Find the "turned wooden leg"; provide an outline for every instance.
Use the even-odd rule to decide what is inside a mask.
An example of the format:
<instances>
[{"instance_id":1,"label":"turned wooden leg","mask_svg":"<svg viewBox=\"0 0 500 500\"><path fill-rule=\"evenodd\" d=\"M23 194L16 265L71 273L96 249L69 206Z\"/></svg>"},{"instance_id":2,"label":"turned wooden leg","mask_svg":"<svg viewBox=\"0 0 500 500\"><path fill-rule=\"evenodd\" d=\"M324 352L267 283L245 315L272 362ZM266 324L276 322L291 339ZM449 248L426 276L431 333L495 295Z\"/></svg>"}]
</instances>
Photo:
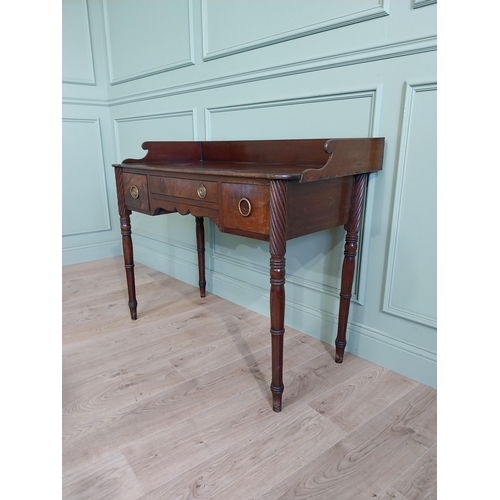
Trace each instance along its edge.
<instances>
[{"instance_id":1,"label":"turned wooden leg","mask_svg":"<svg viewBox=\"0 0 500 500\"><path fill-rule=\"evenodd\" d=\"M122 170L116 167L115 171L120 219L120 226L122 238L122 244L129 300L128 303L132 320L137 320L137 304L135 286L134 261L133 256L133 247L132 243L130 217L131 211L125 208L125 200Z\"/></svg>"},{"instance_id":2,"label":"turned wooden leg","mask_svg":"<svg viewBox=\"0 0 500 500\"><path fill-rule=\"evenodd\" d=\"M358 235L360 227L364 197L367 179L367 174L360 174L355 177L352 197L351 202L350 217L349 221L344 227L346 231L344 257L342 273L339 310L338 329L337 336L335 342L336 349L335 362L342 363L346 344L346 334L350 304L351 300L355 265L355 259L357 251L358 239Z\"/></svg>"},{"instance_id":3,"label":"turned wooden leg","mask_svg":"<svg viewBox=\"0 0 500 500\"><path fill-rule=\"evenodd\" d=\"M126 215L120 218L120 223L122 238L122 245L123 249L124 263L126 274L128 292L129 300L128 304L130 309L131 319L136 320L137 318L137 304L135 286L135 275L134 271L133 248L131 234L130 215Z\"/></svg>"},{"instance_id":4,"label":"turned wooden leg","mask_svg":"<svg viewBox=\"0 0 500 500\"><path fill-rule=\"evenodd\" d=\"M273 395L273 408L274 412L280 412L282 407L282 394L284 389L283 380L283 355L285 299L285 263L286 241L286 205L287 185L285 181L271 181L271 197L270 244L270 281L271 285L270 294L270 324L272 359L272 374L271 391Z\"/></svg>"},{"instance_id":5,"label":"turned wooden leg","mask_svg":"<svg viewBox=\"0 0 500 500\"><path fill-rule=\"evenodd\" d=\"M205 297L206 295L205 263L205 248L204 217L196 217L196 235L198 258L199 279L200 297Z\"/></svg>"}]
</instances>

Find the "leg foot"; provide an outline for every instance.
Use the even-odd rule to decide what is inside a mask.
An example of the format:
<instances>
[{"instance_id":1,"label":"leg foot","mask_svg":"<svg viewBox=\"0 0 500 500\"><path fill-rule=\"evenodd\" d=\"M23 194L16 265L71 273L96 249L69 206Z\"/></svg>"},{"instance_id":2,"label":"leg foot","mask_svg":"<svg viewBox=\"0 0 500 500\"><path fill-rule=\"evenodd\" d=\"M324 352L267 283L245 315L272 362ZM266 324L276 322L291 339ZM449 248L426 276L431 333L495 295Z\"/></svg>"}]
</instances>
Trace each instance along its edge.
<instances>
[{"instance_id":1,"label":"leg foot","mask_svg":"<svg viewBox=\"0 0 500 500\"><path fill-rule=\"evenodd\" d=\"M278 413L281 412L282 408L282 395L284 388L283 386L279 387L275 387L271 384L271 391L273 395L273 411Z\"/></svg>"},{"instance_id":2,"label":"leg foot","mask_svg":"<svg viewBox=\"0 0 500 500\"><path fill-rule=\"evenodd\" d=\"M335 342L336 349L335 358L335 362L339 364L343 362L344 353L346 345L346 342L336 341Z\"/></svg>"},{"instance_id":3,"label":"leg foot","mask_svg":"<svg viewBox=\"0 0 500 500\"><path fill-rule=\"evenodd\" d=\"M130 303L129 301L129 307L132 321L133 320L137 320L137 302L133 303Z\"/></svg>"}]
</instances>

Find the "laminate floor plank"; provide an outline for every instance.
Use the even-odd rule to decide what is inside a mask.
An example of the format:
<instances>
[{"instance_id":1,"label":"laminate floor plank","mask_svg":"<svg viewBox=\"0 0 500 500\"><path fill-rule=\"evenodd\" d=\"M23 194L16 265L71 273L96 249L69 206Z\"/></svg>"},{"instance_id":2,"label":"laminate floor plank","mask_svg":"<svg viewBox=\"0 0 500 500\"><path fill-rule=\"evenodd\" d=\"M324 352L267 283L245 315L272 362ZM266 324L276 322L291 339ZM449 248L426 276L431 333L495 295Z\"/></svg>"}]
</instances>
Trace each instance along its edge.
<instances>
[{"instance_id":1,"label":"laminate floor plank","mask_svg":"<svg viewBox=\"0 0 500 500\"><path fill-rule=\"evenodd\" d=\"M231 362L232 360L248 356L260 350L267 348L269 344L269 328L262 326L250 328L244 324L234 334L225 337L215 342L210 343L198 348L190 350L168 358L174 367L188 380L205 374L222 366Z\"/></svg>"},{"instance_id":2,"label":"laminate floor plank","mask_svg":"<svg viewBox=\"0 0 500 500\"><path fill-rule=\"evenodd\" d=\"M272 410L269 319L209 293L201 299L198 288L180 282L146 266L136 263L138 320L130 320L122 257L64 267L62 291L62 421L63 499L140 500L186 498L228 500L275 500L286 498L415 500L436 498L436 391L348 353L341 365L334 363L334 347L288 327L285 334L283 411L277 415Z\"/></svg>"},{"instance_id":3,"label":"laminate floor plank","mask_svg":"<svg viewBox=\"0 0 500 500\"><path fill-rule=\"evenodd\" d=\"M371 366L331 389L326 391L319 397L309 402L310 406L346 431L351 432L396 400L418 385L415 381L379 366Z\"/></svg>"},{"instance_id":4,"label":"laminate floor plank","mask_svg":"<svg viewBox=\"0 0 500 500\"><path fill-rule=\"evenodd\" d=\"M123 290L117 290L113 293L101 294L97 291L93 297L87 298L82 301L80 309L75 309L74 303L70 304L71 308L68 312L65 312L66 304L64 304L63 311L63 327L76 327L82 325L86 328L90 322L97 322L103 318L107 319L113 317L122 317L128 299ZM147 304L147 311L143 307L142 315L152 316L151 311L154 307L158 311L165 313L165 306L186 298L190 299L195 296L195 290L188 285L177 282L172 282L168 287L164 283L160 283L153 281L149 281L145 283L136 283L136 289L137 293Z\"/></svg>"},{"instance_id":5,"label":"laminate floor plank","mask_svg":"<svg viewBox=\"0 0 500 500\"><path fill-rule=\"evenodd\" d=\"M211 316L220 316L221 312L228 313L228 305L216 300L212 295L203 299L192 289L190 295L176 293L175 290L170 289L160 296L154 295L147 307L140 309L138 320L134 321L130 319L130 314L125 298L116 305L116 309L112 311L108 308L101 309L100 314L93 316L87 312L86 318L71 325L63 325L63 337L66 344L96 337L101 338L102 334L109 333L115 333L121 330L137 327L147 328L149 324L160 320L165 321L165 325L174 328L184 328L189 320L189 326L195 326L195 320L202 324ZM141 300L147 301L147 296L141 296ZM198 307L201 311L193 311Z\"/></svg>"},{"instance_id":6,"label":"laminate floor plank","mask_svg":"<svg viewBox=\"0 0 500 500\"><path fill-rule=\"evenodd\" d=\"M285 370L283 375L285 390L283 394L283 406L292 409L296 406L314 400L327 391L351 377L356 373L366 368L370 363L360 358L346 353L343 364L336 364L332 358L331 353L325 352L298 366ZM286 368L286 357L284 363Z\"/></svg>"},{"instance_id":7,"label":"laminate floor plank","mask_svg":"<svg viewBox=\"0 0 500 500\"><path fill-rule=\"evenodd\" d=\"M386 492L379 497L375 497L379 500L409 500L397 491L391 488L388 488Z\"/></svg>"},{"instance_id":8,"label":"laminate floor plank","mask_svg":"<svg viewBox=\"0 0 500 500\"><path fill-rule=\"evenodd\" d=\"M304 404L294 412L277 418L269 418L268 423L250 439L235 444L228 449L190 469L170 482L150 492L142 498L150 500L165 498L187 499L200 498L213 500L237 498L243 500L258 498L277 482L291 474L300 467L345 436L342 430Z\"/></svg>"},{"instance_id":9,"label":"laminate floor plank","mask_svg":"<svg viewBox=\"0 0 500 500\"><path fill-rule=\"evenodd\" d=\"M280 415L273 413L269 388L269 377L266 382L234 396L209 409L189 417L175 425L167 427L124 450L125 453L145 488L157 487L165 482L167 478L175 477L195 463L202 462L239 441L244 442L260 432L276 420L280 422ZM304 356L310 356L311 352L305 353L294 339L289 339L285 344L285 353L290 364L304 362Z\"/></svg>"},{"instance_id":10,"label":"laminate floor plank","mask_svg":"<svg viewBox=\"0 0 500 500\"><path fill-rule=\"evenodd\" d=\"M184 330L169 325L166 321L158 320L145 326L140 323L119 335L107 335L99 341L95 341L76 344L65 350L65 360L63 364L63 376L66 382L70 383L99 375L109 368L116 370L123 364L127 364L131 362L149 363L161 360L168 365L168 358L181 353L185 353L203 346L237 334L245 324L240 320L231 315L211 320L207 318L204 328L201 332L199 326L188 328Z\"/></svg>"},{"instance_id":11,"label":"laminate floor plank","mask_svg":"<svg viewBox=\"0 0 500 500\"><path fill-rule=\"evenodd\" d=\"M173 367L167 363L159 362L146 364L141 360L137 362L132 361L127 365L112 366L107 371L81 382L77 382L70 385L63 384L63 416L66 426L81 425L85 423L118 411L123 408L183 383L187 380Z\"/></svg>"},{"instance_id":12,"label":"laminate floor plank","mask_svg":"<svg viewBox=\"0 0 500 500\"><path fill-rule=\"evenodd\" d=\"M63 266L62 269L62 273L63 285L76 278L98 276L104 274L113 274L117 276L121 273L123 273L123 258L120 256L109 258ZM148 267L136 262L136 269L139 273L142 268L146 268Z\"/></svg>"},{"instance_id":13,"label":"laminate floor plank","mask_svg":"<svg viewBox=\"0 0 500 500\"><path fill-rule=\"evenodd\" d=\"M437 445L435 445L404 472L396 481L391 484L392 488L402 495L408 500L433 500L437 498Z\"/></svg>"},{"instance_id":14,"label":"laminate floor plank","mask_svg":"<svg viewBox=\"0 0 500 500\"><path fill-rule=\"evenodd\" d=\"M81 289L75 289L63 302L63 318L68 324L72 324L72 319L78 316L81 311L97 307L106 307L109 303L127 301L127 297L126 293L123 289L123 282L117 277L111 281L101 276L99 282L94 284L90 287L85 287L81 285ZM172 286L181 286L173 280L158 281L154 280L148 276L144 275L136 277L136 290L142 290L143 295L146 293L151 294L165 292L168 288L169 284ZM88 282L84 278L82 282Z\"/></svg>"},{"instance_id":15,"label":"laminate floor plank","mask_svg":"<svg viewBox=\"0 0 500 500\"><path fill-rule=\"evenodd\" d=\"M172 425L183 420L193 413L198 413L214 406L225 400L262 382L258 376L262 371L259 365L270 365L270 350L268 349L233 362L205 375L181 384L109 414L104 417L69 428L66 435L67 454L63 453L63 461L68 468L78 467L81 463L89 458L93 460L120 449L124 442L129 443L156 432L168 424Z\"/></svg>"},{"instance_id":16,"label":"laminate floor plank","mask_svg":"<svg viewBox=\"0 0 500 500\"><path fill-rule=\"evenodd\" d=\"M434 389L419 385L391 405L308 464L300 471L263 495L260 500L291 499L324 500L358 500L380 497L386 492L386 486L396 479L415 462L419 460L435 443L436 429L436 398Z\"/></svg>"},{"instance_id":17,"label":"laminate floor plank","mask_svg":"<svg viewBox=\"0 0 500 500\"><path fill-rule=\"evenodd\" d=\"M66 375L63 379L63 415L66 426L81 425L90 420L100 417L142 400L185 382L186 378L168 362L166 356L156 356L162 347L169 351L169 341L165 347L158 342L151 346L147 344L145 352L140 349L131 349L123 353L116 353L104 360L100 360L94 368L97 373L84 379ZM270 382L271 373L266 364L269 356L269 347L264 347L261 353L248 353L242 348L240 354L233 352L233 359L245 359L248 364L254 365L254 374L257 384L263 380ZM292 338L285 340L285 353L288 366L294 366L304 362L317 355L315 351L304 347ZM263 371L259 371L258 366L263 366ZM81 376L81 369L76 374Z\"/></svg>"},{"instance_id":18,"label":"laminate floor plank","mask_svg":"<svg viewBox=\"0 0 500 500\"><path fill-rule=\"evenodd\" d=\"M171 481L193 467L196 464L203 463L239 442L246 442L276 418L266 394L268 387L267 382L254 387L222 402L216 406L191 416L176 424L166 427L136 443L132 444L123 450L137 476L146 490L151 491Z\"/></svg>"},{"instance_id":19,"label":"laminate floor plank","mask_svg":"<svg viewBox=\"0 0 500 500\"><path fill-rule=\"evenodd\" d=\"M79 470L75 473L66 475L63 479L62 490L62 497L66 500L109 500L113 499L128 500L137 500L142 497L144 493L131 468L121 452L118 452Z\"/></svg>"},{"instance_id":20,"label":"laminate floor plank","mask_svg":"<svg viewBox=\"0 0 500 500\"><path fill-rule=\"evenodd\" d=\"M329 353L334 360L335 354L335 346L328 344L310 336L300 332L294 337L299 341L304 344L316 350L320 353Z\"/></svg>"}]
</instances>

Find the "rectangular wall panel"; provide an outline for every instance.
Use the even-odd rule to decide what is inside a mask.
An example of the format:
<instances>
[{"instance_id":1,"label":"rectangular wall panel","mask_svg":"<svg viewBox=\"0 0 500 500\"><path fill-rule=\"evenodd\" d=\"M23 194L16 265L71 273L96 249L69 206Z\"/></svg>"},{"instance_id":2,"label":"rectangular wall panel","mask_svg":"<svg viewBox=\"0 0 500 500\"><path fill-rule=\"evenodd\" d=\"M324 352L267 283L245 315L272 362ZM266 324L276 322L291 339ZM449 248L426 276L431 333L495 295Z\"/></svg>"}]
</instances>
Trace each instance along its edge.
<instances>
[{"instance_id":1,"label":"rectangular wall panel","mask_svg":"<svg viewBox=\"0 0 500 500\"><path fill-rule=\"evenodd\" d=\"M326 2L322 0L273 0L252 0L251 2L242 0L220 0L216 1L202 0L204 57L206 60L224 56L299 37L368 20L388 14L386 5L389 2L382 0L367 0Z\"/></svg>"},{"instance_id":2,"label":"rectangular wall panel","mask_svg":"<svg viewBox=\"0 0 500 500\"><path fill-rule=\"evenodd\" d=\"M62 129L63 150L62 155L62 216L63 236L111 230L109 207L104 168L103 149L99 119L64 119Z\"/></svg>"},{"instance_id":3,"label":"rectangular wall panel","mask_svg":"<svg viewBox=\"0 0 500 500\"><path fill-rule=\"evenodd\" d=\"M436 266L437 231L436 222L437 205L436 96L436 84L407 85L405 109L399 158L393 219L390 244L384 308L386 312L430 326L436 326L437 290L436 278L437 272Z\"/></svg>"},{"instance_id":4,"label":"rectangular wall panel","mask_svg":"<svg viewBox=\"0 0 500 500\"><path fill-rule=\"evenodd\" d=\"M62 46L62 75L64 83L68 83L88 85L95 85L95 79L90 29L88 8L86 0L74 0L62 2L62 35L64 42Z\"/></svg>"},{"instance_id":5,"label":"rectangular wall panel","mask_svg":"<svg viewBox=\"0 0 500 500\"><path fill-rule=\"evenodd\" d=\"M111 84L116 84L148 76L194 64L192 32L192 0L161 1L155 0L132 0L122 1L106 0L104 6L105 22L110 66Z\"/></svg>"},{"instance_id":6,"label":"rectangular wall panel","mask_svg":"<svg viewBox=\"0 0 500 500\"><path fill-rule=\"evenodd\" d=\"M212 140L234 140L243 138L262 139L322 138L343 137L369 137L373 129L375 101L375 90L361 92L336 94L207 109L207 136ZM292 240L287 243L287 284L294 285L330 295L330 300L325 303L326 307L336 302L340 288L341 265L344 247L345 230L341 227ZM268 245L214 231L212 251L214 270L221 273L233 267L246 268L250 273L255 271L268 277ZM360 278L361 266L357 264L353 293L357 296ZM288 298L300 301L297 290L289 289ZM267 279L261 282L267 287ZM363 249L360 245L359 258Z\"/></svg>"},{"instance_id":7,"label":"rectangular wall panel","mask_svg":"<svg viewBox=\"0 0 500 500\"><path fill-rule=\"evenodd\" d=\"M161 141L194 140L194 113L191 109L187 111L171 112L167 112L155 114L146 114L138 116L128 116L116 117L114 121L117 150L117 161L121 161L127 158L142 158L147 152L141 148L142 143L148 141Z\"/></svg>"},{"instance_id":8,"label":"rectangular wall panel","mask_svg":"<svg viewBox=\"0 0 500 500\"><path fill-rule=\"evenodd\" d=\"M194 140L195 121L193 110L188 111L138 116L129 116L115 119L115 130L117 146L117 156L120 162L127 158L143 158L147 152L140 147L143 142L150 141L185 141ZM174 244L181 248L194 246L194 221L192 233L184 229L186 222L182 221L181 215L172 215L155 218L136 213L134 212L132 221L134 234L143 236L159 242Z\"/></svg>"},{"instance_id":9,"label":"rectangular wall panel","mask_svg":"<svg viewBox=\"0 0 500 500\"><path fill-rule=\"evenodd\" d=\"M372 134L373 124L373 111L375 100L375 89L367 91L263 102L213 108L208 108L206 116L207 140L268 139L280 139L336 137L368 137Z\"/></svg>"}]
</instances>

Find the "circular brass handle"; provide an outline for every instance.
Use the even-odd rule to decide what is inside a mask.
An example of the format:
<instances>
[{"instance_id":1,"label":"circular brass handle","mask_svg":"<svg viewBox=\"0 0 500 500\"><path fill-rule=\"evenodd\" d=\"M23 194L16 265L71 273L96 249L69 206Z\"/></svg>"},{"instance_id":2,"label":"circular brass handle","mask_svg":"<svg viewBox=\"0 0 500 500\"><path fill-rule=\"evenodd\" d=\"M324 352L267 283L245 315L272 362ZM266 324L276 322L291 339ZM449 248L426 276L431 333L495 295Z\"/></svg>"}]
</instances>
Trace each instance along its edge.
<instances>
[{"instance_id":1,"label":"circular brass handle","mask_svg":"<svg viewBox=\"0 0 500 500\"><path fill-rule=\"evenodd\" d=\"M136 185L132 185L130 188L130 193L133 199L137 199L139 196L139 190L137 186Z\"/></svg>"},{"instance_id":2,"label":"circular brass handle","mask_svg":"<svg viewBox=\"0 0 500 500\"><path fill-rule=\"evenodd\" d=\"M251 214L252 208L250 201L246 198L244 197L239 200L238 204L238 208L239 212L242 216L247 217Z\"/></svg>"},{"instance_id":3,"label":"circular brass handle","mask_svg":"<svg viewBox=\"0 0 500 500\"><path fill-rule=\"evenodd\" d=\"M197 193L200 198L205 198L207 193L206 187L202 184L200 184L197 189Z\"/></svg>"}]
</instances>

